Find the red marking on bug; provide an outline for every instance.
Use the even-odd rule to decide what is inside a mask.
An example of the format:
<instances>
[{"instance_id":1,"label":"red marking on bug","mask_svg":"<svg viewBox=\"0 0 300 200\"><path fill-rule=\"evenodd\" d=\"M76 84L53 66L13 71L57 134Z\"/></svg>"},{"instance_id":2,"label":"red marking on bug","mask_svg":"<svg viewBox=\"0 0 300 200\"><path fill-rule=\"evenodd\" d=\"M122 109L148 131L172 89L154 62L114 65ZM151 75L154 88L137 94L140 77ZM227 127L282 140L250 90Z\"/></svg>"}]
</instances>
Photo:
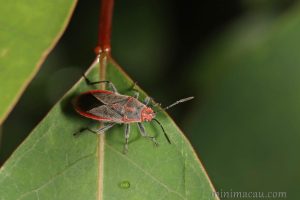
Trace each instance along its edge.
<instances>
[{"instance_id":1,"label":"red marking on bug","mask_svg":"<svg viewBox=\"0 0 300 200\"><path fill-rule=\"evenodd\" d=\"M85 111L78 109L80 108L75 108L75 112L76 111L81 115L88 118L100 121L110 121L110 120L109 118L99 117L101 116L96 116L92 114L88 113Z\"/></svg>"},{"instance_id":2,"label":"red marking on bug","mask_svg":"<svg viewBox=\"0 0 300 200\"><path fill-rule=\"evenodd\" d=\"M112 94L113 92L112 91L104 90L90 90L82 93L78 96L76 98L82 95L87 94L103 93L108 94Z\"/></svg>"},{"instance_id":3,"label":"red marking on bug","mask_svg":"<svg viewBox=\"0 0 300 200\"><path fill-rule=\"evenodd\" d=\"M130 118L130 119L126 116L124 116L122 120L124 123L133 123L139 121L139 119L135 118Z\"/></svg>"},{"instance_id":4,"label":"red marking on bug","mask_svg":"<svg viewBox=\"0 0 300 200\"><path fill-rule=\"evenodd\" d=\"M92 90L82 93L83 94L91 93L92 94L99 93L112 94L114 93L112 91L104 90Z\"/></svg>"},{"instance_id":5,"label":"red marking on bug","mask_svg":"<svg viewBox=\"0 0 300 200\"><path fill-rule=\"evenodd\" d=\"M127 107L126 105L125 110L127 112L134 112L135 110L135 108L131 107Z\"/></svg>"},{"instance_id":6,"label":"red marking on bug","mask_svg":"<svg viewBox=\"0 0 300 200\"><path fill-rule=\"evenodd\" d=\"M141 119L142 123L144 121L150 121L155 117L155 113L154 112L151 108L147 107L146 107L142 110L141 115Z\"/></svg>"}]
</instances>

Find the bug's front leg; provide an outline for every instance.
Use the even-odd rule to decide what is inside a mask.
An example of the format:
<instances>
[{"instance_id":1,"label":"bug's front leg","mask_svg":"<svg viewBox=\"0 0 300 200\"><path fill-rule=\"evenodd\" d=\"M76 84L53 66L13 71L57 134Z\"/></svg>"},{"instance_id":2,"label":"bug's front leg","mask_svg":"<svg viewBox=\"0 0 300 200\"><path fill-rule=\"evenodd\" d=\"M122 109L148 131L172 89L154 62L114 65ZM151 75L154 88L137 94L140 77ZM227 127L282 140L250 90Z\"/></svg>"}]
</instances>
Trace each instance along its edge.
<instances>
[{"instance_id":1,"label":"bug's front leg","mask_svg":"<svg viewBox=\"0 0 300 200\"><path fill-rule=\"evenodd\" d=\"M133 86L129 89L129 91L133 91L133 97L137 99L139 98L139 91L135 88L137 84L137 82L134 82Z\"/></svg>"},{"instance_id":2,"label":"bug's front leg","mask_svg":"<svg viewBox=\"0 0 300 200\"><path fill-rule=\"evenodd\" d=\"M162 105L159 103L155 103L153 99L154 98L152 98L148 96L144 99L144 103L147 107L151 101L152 106L151 104L150 106L152 107L154 106L158 106Z\"/></svg>"},{"instance_id":3,"label":"bug's front leg","mask_svg":"<svg viewBox=\"0 0 300 200\"><path fill-rule=\"evenodd\" d=\"M142 136L149 139L153 142L155 146L158 146L158 142L157 142L155 137L153 136L149 136L146 132L143 124L139 122L138 123L137 122L138 126L140 132Z\"/></svg>"},{"instance_id":4,"label":"bug's front leg","mask_svg":"<svg viewBox=\"0 0 300 200\"><path fill-rule=\"evenodd\" d=\"M103 133L115 125L115 123L111 123L104 125L105 126L98 128L100 129L95 130L91 129L88 127L83 128L81 129L77 132L72 135L77 136L81 133L87 130L88 131L89 131L95 134L101 134Z\"/></svg>"},{"instance_id":5,"label":"bug's front leg","mask_svg":"<svg viewBox=\"0 0 300 200\"><path fill-rule=\"evenodd\" d=\"M115 86L112 82L107 80L99 81L95 81L93 82L88 79L85 75L84 73L83 76L85 80L88 85L92 85L104 83L108 84L110 88L114 93L118 93L118 92Z\"/></svg>"},{"instance_id":6,"label":"bug's front leg","mask_svg":"<svg viewBox=\"0 0 300 200\"><path fill-rule=\"evenodd\" d=\"M129 124L125 124L125 133L124 131L125 135L124 134L125 138L125 142L123 152L125 154L127 154L128 150L128 143L130 132L130 125Z\"/></svg>"},{"instance_id":7,"label":"bug's front leg","mask_svg":"<svg viewBox=\"0 0 300 200\"><path fill-rule=\"evenodd\" d=\"M139 92L137 91L135 91L133 97L136 99L140 98L139 97Z\"/></svg>"}]
</instances>

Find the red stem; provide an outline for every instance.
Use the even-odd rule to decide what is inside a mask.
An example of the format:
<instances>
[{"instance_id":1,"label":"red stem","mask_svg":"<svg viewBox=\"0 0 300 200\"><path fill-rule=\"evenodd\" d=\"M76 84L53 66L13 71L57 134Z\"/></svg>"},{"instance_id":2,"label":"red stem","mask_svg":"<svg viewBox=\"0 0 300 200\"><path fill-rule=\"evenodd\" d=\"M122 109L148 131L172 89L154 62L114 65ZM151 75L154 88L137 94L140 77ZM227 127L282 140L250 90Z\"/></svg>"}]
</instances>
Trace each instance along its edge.
<instances>
[{"instance_id":1,"label":"red stem","mask_svg":"<svg viewBox=\"0 0 300 200\"><path fill-rule=\"evenodd\" d=\"M114 0L101 0L100 16L99 23L98 41L98 45L95 50L97 55L98 54L103 51L109 53L110 55L111 47L111 43L110 45L111 37L111 30L112 20L113 10Z\"/></svg>"}]
</instances>

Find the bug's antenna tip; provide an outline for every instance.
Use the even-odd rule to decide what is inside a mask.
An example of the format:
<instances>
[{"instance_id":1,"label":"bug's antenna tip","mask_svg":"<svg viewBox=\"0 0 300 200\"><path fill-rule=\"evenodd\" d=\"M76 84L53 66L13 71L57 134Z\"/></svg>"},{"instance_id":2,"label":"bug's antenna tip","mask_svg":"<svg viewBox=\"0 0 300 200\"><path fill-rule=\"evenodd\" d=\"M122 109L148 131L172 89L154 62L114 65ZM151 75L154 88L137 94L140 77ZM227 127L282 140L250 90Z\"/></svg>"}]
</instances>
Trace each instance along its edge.
<instances>
[{"instance_id":1,"label":"bug's antenna tip","mask_svg":"<svg viewBox=\"0 0 300 200\"><path fill-rule=\"evenodd\" d=\"M194 98L194 96L192 96L190 97L184 98L177 101L170 105L163 108L163 110L166 110L176 105L190 100Z\"/></svg>"}]
</instances>

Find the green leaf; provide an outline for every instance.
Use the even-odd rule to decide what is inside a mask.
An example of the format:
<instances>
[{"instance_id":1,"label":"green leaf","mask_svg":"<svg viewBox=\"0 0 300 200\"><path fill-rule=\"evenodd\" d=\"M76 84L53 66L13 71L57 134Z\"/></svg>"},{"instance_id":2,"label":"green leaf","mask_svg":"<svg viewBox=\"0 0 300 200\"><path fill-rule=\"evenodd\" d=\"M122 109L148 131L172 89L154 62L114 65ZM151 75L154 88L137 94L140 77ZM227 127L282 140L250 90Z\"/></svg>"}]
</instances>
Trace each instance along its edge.
<instances>
[{"instance_id":1,"label":"green leaf","mask_svg":"<svg viewBox=\"0 0 300 200\"><path fill-rule=\"evenodd\" d=\"M192 74L192 80L197 80L193 85L200 86L198 90L203 96L202 104L196 108L189 116L189 132L202 133L191 135L195 149L205 153L206 165L213 176L211 177L222 191L268 191L285 192L290 199L299 199L298 189L300 160L298 153L300 149L300 81L299 77L300 71L300 42L299 38L300 32L300 3L293 8L283 15L270 21L269 16L255 16L242 19L222 35L219 39L203 57L199 59ZM220 151L213 151L216 147Z\"/></svg>"},{"instance_id":2,"label":"green leaf","mask_svg":"<svg viewBox=\"0 0 300 200\"><path fill-rule=\"evenodd\" d=\"M2 83L0 86L1 95L0 102L0 125L8 114L29 82L33 77L49 52L62 34L64 30L75 5L76 0L59 1L61 0L41 1L34 0L29 2L20 0L16 1L8 1L0 0L0 57L0 79Z\"/></svg>"},{"instance_id":3,"label":"green leaf","mask_svg":"<svg viewBox=\"0 0 300 200\"><path fill-rule=\"evenodd\" d=\"M118 125L107 131L105 135L99 136L84 131L78 138L71 135L81 128L89 125L91 121L79 116L73 109L71 105L72 98L80 93L92 89L81 79L54 107L10 158L0 170L0 192L2 200L13 199L73 199L110 199L171 199L217 199L213 194L214 190L206 173L191 146L183 134L169 116L162 112L158 115L158 119L163 125L173 144L167 143L160 128L155 124L145 123L146 129L149 135L156 136L160 145L156 148L151 141L141 137L134 123L131 128L129 151L125 156L122 152L124 141L124 125ZM106 69L106 78L114 83L120 92L130 95L133 81L110 59ZM99 66L95 62L87 73L90 80L99 80ZM146 96L140 89L142 99Z\"/></svg>"}]
</instances>

